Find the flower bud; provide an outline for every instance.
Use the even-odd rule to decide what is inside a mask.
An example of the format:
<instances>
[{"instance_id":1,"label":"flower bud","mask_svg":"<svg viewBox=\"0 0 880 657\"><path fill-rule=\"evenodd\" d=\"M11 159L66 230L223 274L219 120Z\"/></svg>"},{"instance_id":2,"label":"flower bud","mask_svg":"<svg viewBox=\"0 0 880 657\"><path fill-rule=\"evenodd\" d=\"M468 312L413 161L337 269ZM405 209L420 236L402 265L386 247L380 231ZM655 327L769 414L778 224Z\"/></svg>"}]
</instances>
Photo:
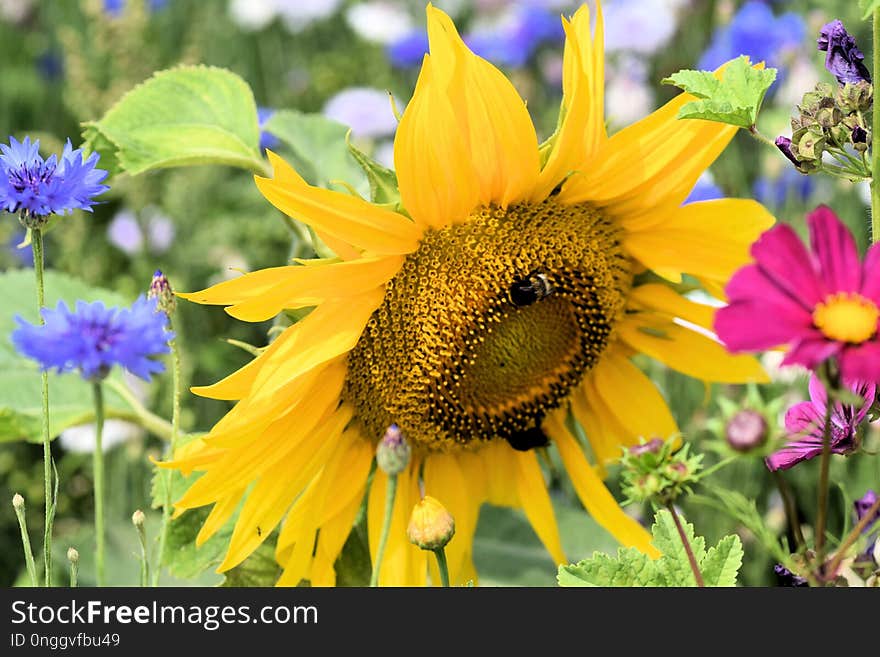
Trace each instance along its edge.
<instances>
[{"instance_id":1,"label":"flower bud","mask_svg":"<svg viewBox=\"0 0 880 657\"><path fill-rule=\"evenodd\" d=\"M133 513L131 518L133 525L137 528L143 527L145 520L145 514L139 509Z\"/></svg>"},{"instance_id":2,"label":"flower bud","mask_svg":"<svg viewBox=\"0 0 880 657\"><path fill-rule=\"evenodd\" d=\"M14 508L16 511L23 510L25 505L25 500L20 494L16 493L13 497L12 503Z\"/></svg>"},{"instance_id":3,"label":"flower bud","mask_svg":"<svg viewBox=\"0 0 880 657\"><path fill-rule=\"evenodd\" d=\"M425 550L438 550L446 546L455 534L454 518L439 501L432 497L426 496L417 503L413 509L407 530L407 536L410 542Z\"/></svg>"},{"instance_id":4,"label":"flower bud","mask_svg":"<svg viewBox=\"0 0 880 657\"><path fill-rule=\"evenodd\" d=\"M645 443L629 447L629 453L634 456L640 456L647 453L658 454L663 447L664 443L662 439L656 437Z\"/></svg>"},{"instance_id":5,"label":"flower bud","mask_svg":"<svg viewBox=\"0 0 880 657\"><path fill-rule=\"evenodd\" d=\"M150 284L148 294L148 298L157 300L157 308L169 316L174 312L176 305L176 299L169 281L161 270L156 270Z\"/></svg>"},{"instance_id":6,"label":"flower bud","mask_svg":"<svg viewBox=\"0 0 880 657\"><path fill-rule=\"evenodd\" d=\"M397 475L405 469L409 462L411 455L411 448L397 425L392 423L378 444L376 452L376 459L378 467L388 475Z\"/></svg>"},{"instance_id":7,"label":"flower bud","mask_svg":"<svg viewBox=\"0 0 880 657\"><path fill-rule=\"evenodd\" d=\"M738 452L747 452L764 444L768 434L768 425L765 418L760 412L749 409L745 409L737 412L727 423L725 430L725 437L729 446Z\"/></svg>"},{"instance_id":8,"label":"flower bud","mask_svg":"<svg viewBox=\"0 0 880 657\"><path fill-rule=\"evenodd\" d=\"M67 558L70 563L74 564L78 563L79 559L79 552L73 547L69 547L67 551Z\"/></svg>"}]
</instances>

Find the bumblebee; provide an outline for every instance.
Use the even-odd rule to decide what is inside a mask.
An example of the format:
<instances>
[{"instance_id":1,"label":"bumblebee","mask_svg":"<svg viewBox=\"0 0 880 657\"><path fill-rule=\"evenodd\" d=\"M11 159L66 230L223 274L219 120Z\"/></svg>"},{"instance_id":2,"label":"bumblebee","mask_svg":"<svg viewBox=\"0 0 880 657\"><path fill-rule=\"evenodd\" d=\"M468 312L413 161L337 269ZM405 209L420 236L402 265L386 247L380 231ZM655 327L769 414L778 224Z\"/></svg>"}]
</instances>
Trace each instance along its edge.
<instances>
[{"instance_id":1,"label":"bumblebee","mask_svg":"<svg viewBox=\"0 0 880 657\"><path fill-rule=\"evenodd\" d=\"M526 277L515 281L511 285L508 292L510 300L515 306L522 307L530 305L552 294L554 289L550 283L546 275L539 270L530 274Z\"/></svg>"}]
</instances>

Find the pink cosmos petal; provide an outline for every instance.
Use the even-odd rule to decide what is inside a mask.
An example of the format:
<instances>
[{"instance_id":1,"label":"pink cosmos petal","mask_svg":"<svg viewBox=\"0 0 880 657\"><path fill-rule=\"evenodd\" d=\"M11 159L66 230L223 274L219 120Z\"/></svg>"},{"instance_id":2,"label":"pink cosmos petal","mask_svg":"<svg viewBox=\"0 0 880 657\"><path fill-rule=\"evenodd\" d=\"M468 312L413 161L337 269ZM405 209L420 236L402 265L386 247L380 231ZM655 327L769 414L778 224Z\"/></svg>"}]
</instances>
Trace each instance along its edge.
<instances>
[{"instance_id":1,"label":"pink cosmos petal","mask_svg":"<svg viewBox=\"0 0 880 657\"><path fill-rule=\"evenodd\" d=\"M814 306L803 302L797 295L792 296L780 287L773 281L756 265L752 264L742 268L735 273L727 284L725 291L730 301L753 300L759 299L788 313L793 316L798 315L798 324L812 325L812 313Z\"/></svg>"},{"instance_id":2,"label":"pink cosmos petal","mask_svg":"<svg viewBox=\"0 0 880 657\"><path fill-rule=\"evenodd\" d=\"M813 442L799 441L793 442L784 447L765 458L765 463L770 471L774 471L788 469L802 461L814 458L822 453L822 446L821 441L817 444Z\"/></svg>"},{"instance_id":3,"label":"pink cosmos petal","mask_svg":"<svg viewBox=\"0 0 880 657\"><path fill-rule=\"evenodd\" d=\"M863 269L863 275L860 294L880 306L880 242L871 246L866 254Z\"/></svg>"},{"instance_id":4,"label":"pink cosmos petal","mask_svg":"<svg viewBox=\"0 0 880 657\"><path fill-rule=\"evenodd\" d=\"M813 307L826 296L826 289L818 273L816 260L807 250L792 228L784 224L779 224L764 233L752 247L751 252L761 270L778 286L792 297L801 300L806 307Z\"/></svg>"},{"instance_id":5,"label":"pink cosmos petal","mask_svg":"<svg viewBox=\"0 0 880 657\"><path fill-rule=\"evenodd\" d=\"M733 303L716 311L714 322L714 329L719 338L730 351L757 351L772 348L789 342L801 332L796 313L789 314L760 300L746 300Z\"/></svg>"},{"instance_id":6,"label":"pink cosmos petal","mask_svg":"<svg viewBox=\"0 0 880 657\"><path fill-rule=\"evenodd\" d=\"M817 407L820 415L824 415L827 402L827 392L825 387L821 380L816 374L812 374L809 381L808 388L809 393L812 404Z\"/></svg>"},{"instance_id":7,"label":"pink cosmos petal","mask_svg":"<svg viewBox=\"0 0 880 657\"><path fill-rule=\"evenodd\" d=\"M808 337L793 345L782 361L782 365L801 364L809 369L813 369L821 363L841 351L842 345L835 341L829 341L816 331L814 336Z\"/></svg>"},{"instance_id":8,"label":"pink cosmos petal","mask_svg":"<svg viewBox=\"0 0 880 657\"><path fill-rule=\"evenodd\" d=\"M828 293L843 292L858 292L861 284L861 265L856 244L849 230L827 206L821 205L807 216L807 223L809 227L811 245L819 261L822 275Z\"/></svg>"},{"instance_id":9,"label":"pink cosmos petal","mask_svg":"<svg viewBox=\"0 0 880 657\"><path fill-rule=\"evenodd\" d=\"M785 426L787 431L801 441L809 437L817 438L821 441L823 437L824 407L820 409L813 402L803 401L789 408L785 415Z\"/></svg>"},{"instance_id":10,"label":"pink cosmos petal","mask_svg":"<svg viewBox=\"0 0 880 657\"><path fill-rule=\"evenodd\" d=\"M880 343L876 339L857 345L849 345L843 351L840 357L840 368L842 377L847 380L858 380L868 382L880 382Z\"/></svg>"}]
</instances>

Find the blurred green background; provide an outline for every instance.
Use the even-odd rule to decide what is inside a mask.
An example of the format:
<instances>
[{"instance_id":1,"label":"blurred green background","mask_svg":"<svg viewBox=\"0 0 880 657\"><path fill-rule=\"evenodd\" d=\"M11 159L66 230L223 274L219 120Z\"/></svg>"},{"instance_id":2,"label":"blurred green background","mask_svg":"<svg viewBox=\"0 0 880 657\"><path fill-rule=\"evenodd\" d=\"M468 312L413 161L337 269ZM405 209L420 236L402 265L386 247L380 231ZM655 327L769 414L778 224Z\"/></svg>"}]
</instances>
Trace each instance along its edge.
<instances>
[{"instance_id":1,"label":"blurred green background","mask_svg":"<svg viewBox=\"0 0 880 657\"><path fill-rule=\"evenodd\" d=\"M40 137L45 153L58 152L67 138L79 144L82 122L98 119L121 95L155 71L188 62L227 67L249 82L260 108L322 113L351 127L357 145L388 163L394 123L385 91L392 92L401 110L410 97L424 45L424 3L414 1L268 0L92 0L57 2L0 0L0 135ZM242 271L283 264L290 255L310 256L309 246L288 229L278 212L262 199L247 172L218 167L194 167L110 180L112 188L92 214L76 213L46 236L47 265L130 300L147 289L153 271L161 267L177 290L196 290ZM607 0L605 6L607 51L606 108L610 132L639 119L676 93L658 82L670 73L746 53L781 70L759 123L766 135L790 134L788 118L795 103L820 80L830 81L814 42L821 24L840 17L868 51L868 27L853 1ZM555 0L462 2L435 2L451 13L471 46L506 71L526 100L542 139L554 129L561 95L560 13L569 13L580 3ZM803 213L820 202L829 203L856 232L863 248L868 237L867 190L830 179L801 177L780 156L741 133L699 184L694 197L733 196L758 197L781 219L803 230ZM160 440L123 424L108 439L109 582L130 586L138 580L137 541L129 520L136 507L148 511L148 528L154 537L160 513L150 509L151 456L161 456ZM519 512L483 507L476 545L476 561L484 585L554 585L556 568ZM220 310L183 302L176 315L186 384L204 384L218 380L251 358L223 338L264 345L271 325L236 322ZM34 550L40 550L43 498L41 446L11 439L0 445L0 516L0 586L25 582L20 539L11 503L14 491L25 495ZM87 555L93 550L89 428L68 431L53 445L61 481L55 534L57 582L65 582L66 550L71 544ZM716 386L710 389L645 361L690 441L712 462L724 454L721 397L740 405L746 394L741 387ZM732 531L741 531L746 547L743 585L773 585L772 558L737 521L703 504L684 502L684 513L711 542ZM746 455L714 477L713 482L741 491L780 534L785 531L779 495L759 455ZM583 513L564 477L553 479L552 489L568 556L575 561L615 543ZM877 456L833 462L832 532L850 520L848 502L880 479ZM8 214L0 223L0 270L27 269L31 257L18 222ZM229 405L185 394L183 425L186 430L207 430ZM813 518L812 487L818 464L811 462L788 474L804 518ZM758 393L767 401L785 395L790 403L804 398L805 380L771 368L781 378ZM146 405L164 418L170 416L170 376L138 389ZM170 584L212 584L223 579L209 570L194 579L163 577ZM89 566L84 561L81 583L94 582Z\"/></svg>"}]
</instances>

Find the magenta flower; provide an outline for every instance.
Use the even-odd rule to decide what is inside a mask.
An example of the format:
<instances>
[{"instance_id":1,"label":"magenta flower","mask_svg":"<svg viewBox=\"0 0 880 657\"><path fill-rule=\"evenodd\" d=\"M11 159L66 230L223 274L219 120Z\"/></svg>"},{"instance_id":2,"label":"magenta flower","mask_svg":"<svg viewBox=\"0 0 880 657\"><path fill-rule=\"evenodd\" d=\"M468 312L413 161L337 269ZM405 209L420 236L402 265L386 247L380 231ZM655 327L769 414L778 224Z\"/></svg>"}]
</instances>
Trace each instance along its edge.
<instances>
[{"instance_id":1,"label":"magenta flower","mask_svg":"<svg viewBox=\"0 0 880 657\"><path fill-rule=\"evenodd\" d=\"M780 224L764 233L750 250L755 262L740 269L731 279L726 289L730 304L716 313L714 330L729 351L736 352L754 352L784 345L790 347L782 364L801 364L813 370L828 359L836 357L843 380L880 382L880 343L877 332L880 313L880 248L874 245L861 263L852 235L828 207L821 206L807 216L812 252L808 251L791 227Z\"/></svg>"},{"instance_id":2,"label":"magenta flower","mask_svg":"<svg viewBox=\"0 0 880 657\"><path fill-rule=\"evenodd\" d=\"M782 448L765 459L766 466L772 471L790 468L802 461L811 459L821 454L823 448L825 416L827 407L827 393L820 379L814 374L811 378L809 384L810 401L801 402L788 410L785 417L785 426L791 440ZM832 409L830 419L831 426L830 439L831 452L838 454L849 454L857 448L857 429L875 400L877 389L875 383L847 382L846 387L863 399L863 403L858 406L837 402Z\"/></svg>"}]
</instances>

